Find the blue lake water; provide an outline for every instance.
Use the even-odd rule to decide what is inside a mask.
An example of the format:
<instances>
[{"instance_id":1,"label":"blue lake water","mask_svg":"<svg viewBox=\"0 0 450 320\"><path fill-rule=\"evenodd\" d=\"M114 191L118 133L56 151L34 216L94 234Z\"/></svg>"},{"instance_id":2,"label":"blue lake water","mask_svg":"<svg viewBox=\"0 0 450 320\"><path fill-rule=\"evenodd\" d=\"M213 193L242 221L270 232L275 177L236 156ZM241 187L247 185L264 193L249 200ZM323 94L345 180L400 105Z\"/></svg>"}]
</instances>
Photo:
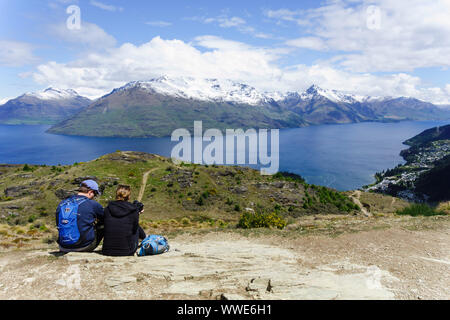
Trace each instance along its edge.
<instances>
[{"instance_id":1,"label":"blue lake water","mask_svg":"<svg viewBox=\"0 0 450 320\"><path fill-rule=\"evenodd\" d=\"M324 125L280 130L280 143L279 147L280 171L288 171L302 175L310 183L332 187L341 190L354 189L373 182L373 173L396 166L404 160L398 155L401 150L407 148L402 142L428 128L448 124L448 122L422 121L418 122L382 123L364 123L340 125ZM52 165L88 161L117 150L140 151L158 154L169 157L176 142L170 141L170 137L164 138L103 138L55 135L45 133L49 126L22 126L0 125L0 163L18 164L43 164Z\"/></svg>"}]
</instances>

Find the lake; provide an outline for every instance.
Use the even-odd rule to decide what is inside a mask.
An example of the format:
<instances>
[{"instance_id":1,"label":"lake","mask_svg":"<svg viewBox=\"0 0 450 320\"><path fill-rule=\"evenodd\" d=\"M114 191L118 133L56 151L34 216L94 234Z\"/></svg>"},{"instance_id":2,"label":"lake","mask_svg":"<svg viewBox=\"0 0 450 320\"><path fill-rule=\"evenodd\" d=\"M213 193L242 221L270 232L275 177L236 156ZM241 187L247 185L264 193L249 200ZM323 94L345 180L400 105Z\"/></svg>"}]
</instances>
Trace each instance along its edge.
<instances>
[{"instance_id":1,"label":"lake","mask_svg":"<svg viewBox=\"0 0 450 320\"><path fill-rule=\"evenodd\" d=\"M448 122L426 121L415 121L413 122L385 123L363 123L339 125L323 125L300 128L280 130L280 171L287 171L302 175L310 183L331 187L340 190L351 190L374 182L373 173L404 163L398 152L408 147L401 143L428 128L448 124ZM120 150L148 152L170 157L172 149L176 142L170 142L170 137L162 138L103 138L55 135L45 133L49 126L0 125L0 163L17 164L42 164L53 165L89 161L102 155Z\"/></svg>"}]
</instances>

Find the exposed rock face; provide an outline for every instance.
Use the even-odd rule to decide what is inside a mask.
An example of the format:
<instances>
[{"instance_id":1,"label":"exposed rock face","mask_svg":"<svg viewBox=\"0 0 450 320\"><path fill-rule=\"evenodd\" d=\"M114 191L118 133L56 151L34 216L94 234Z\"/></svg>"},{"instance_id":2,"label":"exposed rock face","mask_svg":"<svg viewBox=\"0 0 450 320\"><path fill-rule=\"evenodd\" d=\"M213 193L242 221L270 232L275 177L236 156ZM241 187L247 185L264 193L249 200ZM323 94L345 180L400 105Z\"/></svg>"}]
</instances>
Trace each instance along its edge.
<instances>
[{"instance_id":1,"label":"exposed rock face","mask_svg":"<svg viewBox=\"0 0 450 320\"><path fill-rule=\"evenodd\" d=\"M252 299L391 299L395 296L384 284L398 281L387 272L375 266L354 265L344 261L337 261L333 264L320 264L312 268L299 265L299 255L290 249L256 243L252 241L241 239L225 240L203 241L205 242L177 241L171 243L171 251L158 256L138 257L109 257L96 253L70 253L49 261L49 251L34 251L21 256L21 261L40 262L40 265L27 266L27 271L16 268L8 268L6 272L0 272L0 298L17 296L18 292L24 298L64 299L68 298L109 299L215 299L229 300ZM27 286L13 286L19 283L27 283ZM0 264L7 263L2 257Z\"/></svg>"},{"instance_id":2,"label":"exposed rock face","mask_svg":"<svg viewBox=\"0 0 450 320\"><path fill-rule=\"evenodd\" d=\"M244 186L237 186L239 187L234 187L232 190L233 193L238 194L243 194L247 192L248 192L248 188Z\"/></svg>"},{"instance_id":3,"label":"exposed rock face","mask_svg":"<svg viewBox=\"0 0 450 320\"><path fill-rule=\"evenodd\" d=\"M33 190L28 186L23 185L21 186L15 186L9 187L4 190L4 193L6 197L10 197L14 198L21 197L34 194L38 191Z\"/></svg>"}]
</instances>

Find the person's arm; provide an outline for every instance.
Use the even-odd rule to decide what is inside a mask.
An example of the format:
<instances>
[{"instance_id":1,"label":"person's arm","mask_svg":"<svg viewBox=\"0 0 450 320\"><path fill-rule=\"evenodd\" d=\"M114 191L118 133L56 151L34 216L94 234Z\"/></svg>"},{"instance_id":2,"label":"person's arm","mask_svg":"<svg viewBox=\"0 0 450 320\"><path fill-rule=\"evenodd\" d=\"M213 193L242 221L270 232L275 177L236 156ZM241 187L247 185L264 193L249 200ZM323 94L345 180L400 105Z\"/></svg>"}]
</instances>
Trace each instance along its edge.
<instances>
[{"instance_id":1,"label":"person's arm","mask_svg":"<svg viewBox=\"0 0 450 320\"><path fill-rule=\"evenodd\" d=\"M104 210L102 206L99 203L95 202L96 204L94 208L95 216L96 214L96 219L98 220L98 224L100 225L104 224Z\"/></svg>"},{"instance_id":2,"label":"person's arm","mask_svg":"<svg viewBox=\"0 0 450 320\"><path fill-rule=\"evenodd\" d=\"M59 215L60 209L60 205L58 205L56 211L55 218L56 216L56 225L58 228L59 220Z\"/></svg>"},{"instance_id":3,"label":"person's arm","mask_svg":"<svg viewBox=\"0 0 450 320\"><path fill-rule=\"evenodd\" d=\"M138 232L139 224L139 213L137 209L136 209L135 213L133 215L133 228L132 233L135 234Z\"/></svg>"},{"instance_id":4,"label":"person's arm","mask_svg":"<svg viewBox=\"0 0 450 320\"><path fill-rule=\"evenodd\" d=\"M140 226L138 226L139 238L140 239L142 240L146 238L146 234L142 227Z\"/></svg>"}]
</instances>

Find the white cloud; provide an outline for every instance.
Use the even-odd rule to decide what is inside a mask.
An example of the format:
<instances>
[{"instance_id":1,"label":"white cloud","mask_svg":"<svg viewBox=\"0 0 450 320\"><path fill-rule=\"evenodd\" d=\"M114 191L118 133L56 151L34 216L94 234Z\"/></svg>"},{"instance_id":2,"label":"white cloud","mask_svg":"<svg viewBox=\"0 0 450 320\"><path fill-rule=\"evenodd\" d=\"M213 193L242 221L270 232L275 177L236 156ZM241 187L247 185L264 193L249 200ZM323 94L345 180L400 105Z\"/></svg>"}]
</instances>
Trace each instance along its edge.
<instances>
[{"instance_id":1,"label":"white cloud","mask_svg":"<svg viewBox=\"0 0 450 320\"><path fill-rule=\"evenodd\" d=\"M167 27L172 25L172 23L171 22L161 21L149 21L144 23L151 26L160 27Z\"/></svg>"},{"instance_id":2,"label":"white cloud","mask_svg":"<svg viewBox=\"0 0 450 320\"><path fill-rule=\"evenodd\" d=\"M276 74L280 71L271 62L276 58L276 54L264 49L254 48L238 42L230 41L215 37L206 36L196 38L194 44L189 44L179 40L164 40L159 37L155 37L150 41L139 46L127 43L103 53L88 54L84 58L68 63L49 62L38 66L32 77L39 84L52 85L64 88L73 88L80 93L91 97L98 96L129 81L152 78L165 74L179 76L184 76L188 75L202 77L227 78L244 81L249 80L264 82L270 86L271 79L267 78L267 74ZM200 51L195 45L208 49L204 52Z\"/></svg>"},{"instance_id":3,"label":"white cloud","mask_svg":"<svg viewBox=\"0 0 450 320\"><path fill-rule=\"evenodd\" d=\"M450 89L450 85L438 92L424 88L420 78L403 73L381 76L365 73L356 73L340 70L330 65L301 65L281 67L278 62L287 52L283 49L277 49L251 46L247 44L214 36L199 36L191 44L178 40L167 40L157 37L148 42L138 46L126 43L117 48L111 48L101 53L91 53L80 59L67 63L49 62L38 66L31 76L39 84L64 88L72 88L81 94L93 98L98 97L130 81L148 79L166 74L172 76L186 76L229 79L249 84L261 90L297 90L301 91L314 84L330 89L335 89L362 95L383 96L411 96L426 100L443 103L450 101L450 94L444 90Z\"/></svg>"},{"instance_id":4,"label":"white cloud","mask_svg":"<svg viewBox=\"0 0 450 320\"><path fill-rule=\"evenodd\" d=\"M302 26L302 31L322 40L330 50L344 52L332 60L348 70L359 72L370 72L385 71L389 72L410 71L419 68L441 66L450 66L450 1L446 0L429 1L425 0L394 0L348 1L331 1L320 7L313 9L294 11L286 9L265 11L266 16L277 21L292 22ZM379 20L371 11L367 11L368 6L374 6L380 10ZM376 22L375 27L370 27L375 18ZM322 50L322 46L318 46L318 50Z\"/></svg>"},{"instance_id":5,"label":"white cloud","mask_svg":"<svg viewBox=\"0 0 450 320\"><path fill-rule=\"evenodd\" d=\"M91 6L92 5L103 10L114 12L117 11L123 11L123 9L122 7L118 7L113 5L109 5L98 1L92 0L90 2Z\"/></svg>"},{"instance_id":6,"label":"white cloud","mask_svg":"<svg viewBox=\"0 0 450 320\"><path fill-rule=\"evenodd\" d=\"M286 45L301 48L311 49L319 51L323 51L328 49L325 43L321 38L313 37L302 37L300 38L294 39L286 41Z\"/></svg>"},{"instance_id":7,"label":"white cloud","mask_svg":"<svg viewBox=\"0 0 450 320\"><path fill-rule=\"evenodd\" d=\"M240 26L246 24L245 20L239 17L233 17L229 18L225 16L219 16L221 17L213 18L208 18L204 19L204 23L209 23L216 22L218 23L220 27L227 28Z\"/></svg>"},{"instance_id":8,"label":"white cloud","mask_svg":"<svg viewBox=\"0 0 450 320\"><path fill-rule=\"evenodd\" d=\"M447 84L445 87L445 89L448 95L450 96L450 84Z\"/></svg>"},{"instance_id":9,"label":"white cloud","mask_svg":"<svg viewBox=\"0 0 450 320\"><path fill-rule=\"evenodd\" d=\"M261 38L266 39L273 37L269 34L258 31L253 27L248 25L246 20L237 16L229 17L225 14L223 14L217 17L197 17L187 18L188 20L197 21L207 24L216 23L219 27L226 28L235 28L240 32L244 34L248 34L253 36L257 38Z\"/></svg>"},{"instance_id":10,"label":"white cloud","mask_svg":"<svg viewBox=\"0 0 450 320\"><path fill-rule=\"evenodd\" d=\"M59 24L50 26L50 33L67 42L84 45L90 48L99 49L105 49L109 48L114 47L116 43L116 39L112 36L107 33L101 28L95 24L86 21L82 21L80 29L68 29L64 23Z\"/></svg>"},{"instance_id":11,"label":"white cloud","mask_svg":"<svg viewBox=\"0 0 450 320\"><path fill-rule=\"evenodd\" d=\"M14 41L0 40L0 66L18 67L35 63L38 61L38 58L34 56L33 52L33 45L23 42Z\"/></svg>"}]
</instances>

